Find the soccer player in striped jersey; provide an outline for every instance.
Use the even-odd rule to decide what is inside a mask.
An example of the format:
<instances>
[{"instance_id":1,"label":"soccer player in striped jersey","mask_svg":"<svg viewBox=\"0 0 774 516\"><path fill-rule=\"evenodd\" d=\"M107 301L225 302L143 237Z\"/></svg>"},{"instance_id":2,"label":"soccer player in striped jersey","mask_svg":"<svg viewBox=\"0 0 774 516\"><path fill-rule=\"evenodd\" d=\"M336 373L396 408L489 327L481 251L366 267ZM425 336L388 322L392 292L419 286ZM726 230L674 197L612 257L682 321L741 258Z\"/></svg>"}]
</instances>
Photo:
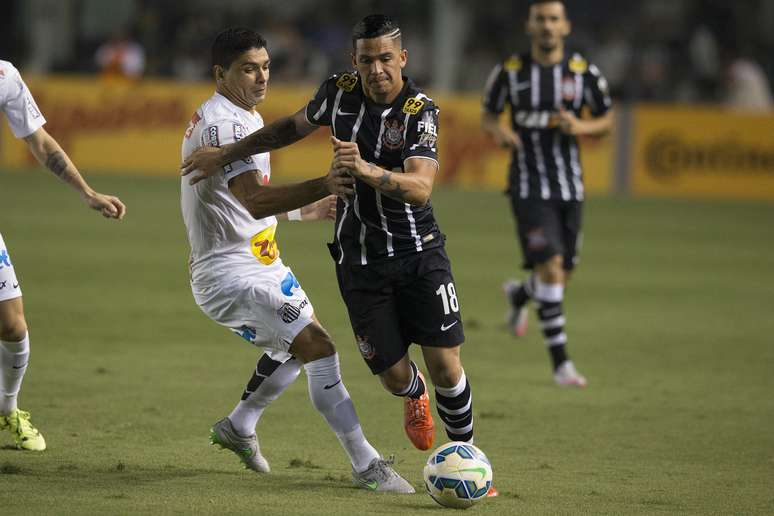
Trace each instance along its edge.
<instances>
[{"instance_id":1,"label":"soccer player in striped jersey","mask_svg":"<svg viewBox=\"0 0 774 516\"><path fill-rule=\"evenodd\" d=\"M28 367L30 352L30 341L23 306L21 288L8 250L0 233L0 430L6 430L11 433L18 449L30 451L43 451L47 447L43 435L32 425L30 413L19 409L17 401L23 378ZM70 185L77 192L88 207L111 219L122 219L125 213L125 205L116 197L95 192L83 178L74 164L58 143L43 127L46 121L19 72L11 62L0 60L0 109L6 117L14 136L24 140L36 159L62 181Z\"/></svg>"},{"instance_id":2,"label":"soccer player in striped jersey","mask_svg":"<svg viewBox=\"0 0 774 516\"><path fill-rule=\"evenodd\" d=\"M209 318L265 350L240 401L231 413L213 425L210 435L211 443L235 452L246 468L266 473L271 469L260 451L255 429L264 409L296 379L302 366L306 373L310 400L332 429L350 459L354 484L367 490L414 494L414 488L391 468L391 461L384 460L366 438L340 372L339 358L331 338L315 316L313 306L291 269L283 263L276 237L278 219L321 220L333 211L334 194L349 194L354 179L332 169L325 176L300 183L274 186L270 184L271 166L268 152L254 152L225 164L209 180L191 184L181 179L181 208L191 248L190 267L192 292L197 305ZM201 146L227 144L263 127L263 119L255 108L265 99L268 89L270 61L265 38L250 28L229 28L218 34L211 49L216 92L195 112L183 137L182 154L184 158Z\"/></svg>"},{"instance_id":3,"label":"soccer player in striped jersey","mask_svg":"<svg viewBox=\"0 0 774 516\"><path fill-rule=\"evenodd\" d=\"M182 164L182 175L198 170L192 181L198 181L213 173L218 166L250 155L290 145L325 125L331 129L335 168L346 170L356 179L354 196L339 198L333 243L329 245L336 267L337 277L360 352L369 367L389 392L404 398L404 428L417 449L430 449L434 438L434 424L429 410L428 385L407 352L412 343L419 344L435 389L438 411L450 440L473 441L473 417L471 388L461 365L460 349L464 336L457 292L444 246L445 239L434 218L430 197L437 168L438 106L402 73L408 54L402 46L400 27L384 15L369 15L355 25L352 36L354 69L325 80L309 103L293 115L281 119L231 145L197 151Z\"/></svg>"},{"instance_id":4,"label":"soccer player in striped jersey","mask_svg":"<svg viewBox=\"0 0 774 516\"><path fill-rule=\"evenodd\" d=\"M500 145L513 150L508 190L515 218L526 269L534 270L525 282L510 280L503 286L510 306L509 323L516 337L526 333L527 302L534 298L545 342L551 357L555 381L558 385L585 387L587 382L568 357L563 304L565 286L578 260L578 250L581 240L581 219L584 191L578 136L601 136L611 131L613 116L607 83L597 67L580 54L565 51L565 40L571 29L564 3L558 0L536 0L531 3L526 29L531 41L531 52L514 55L494 67L485 86L483 105L482 128ZM510 127L502 125L499 119L507 104L510 109ZM592 117L585 119L580 114L588 108Z\"/></svg>"}]
</instances>

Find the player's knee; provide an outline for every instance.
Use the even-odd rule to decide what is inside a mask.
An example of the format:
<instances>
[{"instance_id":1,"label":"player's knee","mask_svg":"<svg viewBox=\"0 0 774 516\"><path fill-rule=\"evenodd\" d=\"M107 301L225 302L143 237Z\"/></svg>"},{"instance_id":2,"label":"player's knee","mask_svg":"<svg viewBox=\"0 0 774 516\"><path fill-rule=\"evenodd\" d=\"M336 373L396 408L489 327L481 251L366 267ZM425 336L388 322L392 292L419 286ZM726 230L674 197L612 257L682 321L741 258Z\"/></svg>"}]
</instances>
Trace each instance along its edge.
<instances>
[{"instance_id":1,"label":"player's knee","mask_svg":"<svg viewBox=\"0 0 774 516\"><path fill-rule=\"evenodd\" d=\"M434 385L439 387L448 388L456 386L460 381L462 374L462 367L458 364L448 364L438 368L430 372L431 377Z\"/></svg>"},{"instance_id":2,"label":"player's knee","mask_svg":"<svg viewBox=\"0 0 774 516\"><path fill-rule=\"evenodd\" d=\"M385 389L394 394L402 392L406 390L413 379L410 367L392 367L380 375L380 379Z\"/></svg>"},{"instance_id":3,"label":"player's knee","mask_svg":"<svg viewBox=\"0 0 774 516\"><path fill-rule=\"evenodd\" d=\"M306 363L334 355L336 351L333 341L324 328L315 322L313 322L306 327L296 338L290 347L289 352L299 358L302 363Z\"/></svg>"},{"instance_id":4,"label":"player's knee","mask_svg":"<svg viewBox=\"0 0 774 516\"><path fill-rule=\"evenodd\" d=\"M538 277L544 282L553 284L558 283L562 283L564 280L563 257L560 255L555 255L540 265L537 269Z\"/></svg>"},{"instance_id":5,"label":"player's knee","mask_svg":"<svg viewBox=\"0 0 774 516\"><path fill-rule=\"evenodd\" d=\"M9 320L5 320L0 323L0 340L10 342L19 342L27 335L27 328L26 323L23 317L17 317Z\"/></svg>"}]
</instances>

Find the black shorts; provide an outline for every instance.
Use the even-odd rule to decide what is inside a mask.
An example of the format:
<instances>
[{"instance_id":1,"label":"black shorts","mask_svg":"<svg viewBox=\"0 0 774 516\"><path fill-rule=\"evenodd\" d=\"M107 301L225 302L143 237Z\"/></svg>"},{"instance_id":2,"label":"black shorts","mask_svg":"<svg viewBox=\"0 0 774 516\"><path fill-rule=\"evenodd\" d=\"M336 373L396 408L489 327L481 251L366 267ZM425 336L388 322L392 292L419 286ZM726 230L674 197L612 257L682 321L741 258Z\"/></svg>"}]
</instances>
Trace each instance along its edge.
<instances>
[{"instance_id":1,"label":"black shorts","mask_svg":"<svg viewBox=\"0 0 774 516\"><path fill-rule=\"evenodd\" d=\"M531 269L537 264L547 262L552 256L563 255L563 268L568 271L572 271L579 261L579 250L581 238L582 202L572 201L528 199L517 198L515 194L510 194L512 209L517 222L517 231L524 259L524 269Z\"/></svg>"},{"instance_id":2,"label":"black shorts","mask_svg":"<svg viewBox=\"0 0 774 516\"><path fill-rule=\"evenodd\" d=\"M361 265L342 264L336 266L337 277L342 297L347 307L351 324L360 352L374 375L381 373L399 361L407 352L412 342L423 346L456 347L464 341L463 327L456 290L448 257L442 246L408 256L380 263Z\"/></svg>"}]
</instances>

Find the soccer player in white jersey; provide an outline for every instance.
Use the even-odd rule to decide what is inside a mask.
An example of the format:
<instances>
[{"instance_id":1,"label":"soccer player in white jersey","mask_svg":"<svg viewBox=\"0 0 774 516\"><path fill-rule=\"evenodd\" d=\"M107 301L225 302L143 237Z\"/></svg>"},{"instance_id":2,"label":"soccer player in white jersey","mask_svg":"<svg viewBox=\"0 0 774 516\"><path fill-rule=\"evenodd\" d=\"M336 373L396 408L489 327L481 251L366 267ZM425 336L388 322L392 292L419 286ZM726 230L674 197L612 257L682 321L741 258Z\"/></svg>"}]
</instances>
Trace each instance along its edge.
<instances>
[{"instance_id":1,"label":"soccer player in white jersey","mask_svg":"<svg viewBox=\"0 0 774 516\"><path fill-rule=\"evenodd\" d=\"M302 366L306 370L310 400L332 428L350 459L355 485L369 490L414 493L414 488L394 471L365 438L351 399L341 379L338 356L330 336L315 318L312 305L293 273L282 261L275 235L278 219L305 220L328 218L334 213L334 194L351 195L353 180L343 172L331 171L325 176L305 182L279 186L269 185L270 169L268 152L224 165L221 172L192 186L186 178L181 181L181 206L191 248L190 266L192 291L197 304L207 316L265 351L240 401L231 413L211 427L210 442L235 452L246 467L258 472L269 472L269 466L259 449L254 429L264 409L296 379ZM183 160L200 146L218 146L231 143L261 128L264 123L254 107L265 99L269 76L269 57L264 39L254 30L233 27L218 34L211 51L217 92L196 111L184 136L182 150Z\"/></svg>"},{"instance_id":2,"label":"soccer player in white jersey","mask_svg":"<svg viewBox=\"0 0 774 516\"><path fill-rule=\"evenodd\" d=\"M18 449L42 452L46 447L45 440L39 431L31 424L29 412L18 409L17 400L23 378L29 363L30 344L27 326L24 314L21 290L10 255L3 238L0 233L0 430L10 430ZM57 142L43 127L45 119L16 68L10 62L0 60L0 107L7 119L12 131L17 138L24 139L35 158L59 178L74 188L88 206L108 218L121 219L125 212L125 206L118 198L95 192L82 177L73 163Z\"/></svg>"}]
</instances>

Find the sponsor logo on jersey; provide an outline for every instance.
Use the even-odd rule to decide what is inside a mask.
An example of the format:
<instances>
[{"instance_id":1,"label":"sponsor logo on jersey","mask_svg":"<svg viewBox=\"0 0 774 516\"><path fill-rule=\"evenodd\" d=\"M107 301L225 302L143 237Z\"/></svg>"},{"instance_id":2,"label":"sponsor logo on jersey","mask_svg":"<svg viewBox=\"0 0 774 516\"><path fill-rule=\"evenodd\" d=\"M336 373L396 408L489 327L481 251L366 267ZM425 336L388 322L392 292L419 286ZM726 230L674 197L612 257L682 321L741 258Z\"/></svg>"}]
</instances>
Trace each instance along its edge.
<instances>
[{"instance_id":1,"label":"sponsor logo on jersey","mask_svg":"<svg viewBox=\"0 0 774 516\"><path fill-rule=\"evenodd\" d=\"M207 130L206 135L206 139L205 144L209 146L216 147L220 147L219 136L219 131L217 126L210 126Z\"/></svg>"},{"instance_id":2,"label":"sponsor logo on jersey","mask_svg":"<svg viewBox=\"0 0 774 516\"><path fill-rule=\"evenodd\" d=\"M417 131L420 135L416 144L417 145L412 146L412 150L418 147L425 147L435 151L438 133L433 112L426 111L417 125Z\"/></svg>"},{"instance_id":3,"label":"sponsor logo on jersey","mask_svg":"<svg viewBox=\"0 0 774 516\"><path fill-rule=\"evenodd\" d=\"M288 271L285 277L281 282L280 285L282 293L287 297L293 297L293 288L300 288L300 284L292 272Z\"/></svg>"},{"instance_id":4,"label":"sponsor logo on jersey","mask_svg":"<svg viewBox=\"0 0 774 516\"><path fill-rule=\"evenodd\" d=\"M42 116L32 97L28 95L26 98L27 109L33 119L36 119Z\"/></svg>"},{"instance_id":5,"label":"sponsor logo on jersey","mask_svg":"<svg viewBox=\"0 0 774 516\"><path fill-rule=\"evenodd\" d=\"M539 111L524 110L518 111L514 114L514 119L517 125L527 129L544 129L556 127L558 124L556 112L552 111Z\"/></svg>"},{"instance_id":6,"label":"sponsor logo on jersey","mask_svg":"<svg viewBox=\"0 0 774 516\"><path fill-rule=\"evenodd\" d=\"M384 122L384 129L382 139L382 144L386 149L395 150L400 148L405 144L403 135L405 128L403 121L398 119L386 119Z\"/></svg>"},{"instance_id":7,"label":"sponsor logo on jersey","mask_svg":"<svg viewBox=\"0 0 774 516\"><path fill-rule=\"evenodd\" d=\"M191 118L189 125L185 133L185 139L189 139L190 138L195 127L198 122L201 121L201 118L197 110L197 112L195 112Z\"/></svg>"},{"instance_id":8,"label":"sponsor logo on jersey","mask_svg":"<svg viewBox=\"0 0 774 516\"><path fill-rule=\"evenodd\" d=\"M298 308L290 303L284 303L280 309L278 310L278 314L283 322L288 324L298 319L302 311L309 303L307 297L299 304Z\"/></svg>"},{"instance_id":9,"label":"sponsor logo on jersey","mask_svg":"<svg viewBox=\"0 0 774 516\"><path fill-rule=\"evenodd\" d=\"M9 267L9 269L12 265L10 261L10 258L8 254L6 249L2 249L1 251L0 249L0 269L4 268L5 267Z\"/></svg>"},{"instance_id":10,"label":"sponsor logo on jersey","mask_svg":"<svg viewBox=\"0 0 774 516\"><path fill-rule=\"evenodd\" d=\"M575 97L576 88L575 81L572 77L565 77L562 82L561 90L563 99L568 102L574 101Z\"/></svg>"},{"instance_id":11,"label":"sponsor logo on jersey","mask_svg":"<svg viewBox=\"0 0 774 516\"><path fill-rule=\"evenodd\" d=\"M237 123L233 123L233 129L235 141L239 141L245 136L247 132L245 128L242 124ZM242 160L244 163L249 164L253 163L253 159L250 155Z\"/></svg>"},{"instance_id":12,"label":"sponsor logo on jersey","mask_svg":"<svg viewBox=\"0 0 774 516\"><path fill-rule=\"evenodd\" d=\"M357 75L347 73L343 73L338 79L336 83L337 87L347 92L352 92L358 81Z\"/></svg>"},{"instance_id":13,"label":"sponsor logo on jersey","mask_svg":"<svg viewBox=\"0 0 774 516\"><path fill-rule=\"evenodd\" d=\"M513 56L504 62L503 68L508 72L512 71L516 71L516 72L521 70L523 65L522 59L518 56Z\"/></svg>"},{"instance_id":14,"label":"sponsor logo on jersey","mask_svg":"<svg viewBox=\"0 0 774 516\"><path fill-rule=\"evenodd\" d=\"M421 109L425 103L424 101L414 97L410 97L412 98L407 99L403 106L402 111L407 114L414 115L418 114Z\"/></svg>"},{"instance_id":15,"label":"sponsor logo on jersey","mask_svg":"<svg viewBox=\"0 0 774 516\"><path fill-rule=\"evenodd\" d=\"M271 265L278 257L280 253L275 239L276 225L272 225L252 237L251 242L251 250L253 254L259 262L265 265Z\"/></svg>"},{"instance_id":16,"label":"sponsor logo on jersey","mask_svg":"<svg viewBox=\"0 0 774 516\"><path fill-rule=\"evenodd\" d=\"M530 251L537 252L541 251L548 246L548 240L542 227L531 229L531 230L527 232L527 247Z\"/></svg>"},{"instance_id":17,"label":"sponsor logo on jersey","mask_svg":"<svg viewBox=\"0 0 774 516\"><path fill-rule=\"evenodd\" d=\"M0 80L4 79L5 77L5 71L4 69L0 69Z\"/></svg>"},{"instance_id":18,"label":"sponsor logo on jersey","mask_svg":"<svg viewBox=\"0 0 774 516\"><path fill-rule=\"evenodd\" d=\"M256 338L257 333L255 328L244 325L239 328L232 328L232 331L245 340L250 343L254 343Z\"/></svg>"},{"instance_id":19,"label":"sponsor logo on jersey","mask_svg":"<svg viewBox=\"0 0 774 516\"><path fill-rule=\"evenodd\" d=\"M374 345L369 342L369 336L356 335L356 339L359 350L364 359L369 360L373 359L376 353Z\"/></svg>"},{"instance_id":20,"label":"sponsor logo on jersey","mask_svg":"<svg viewBox=\"0 0 774 516\"><path fill-rule=\"evenodd\" d=\"M570 71L577 74L581 74L586 72L588 68L588 62L583 58L577 54L570 59L568 63L568 67Z\"/></svg>"}]
</instances>

